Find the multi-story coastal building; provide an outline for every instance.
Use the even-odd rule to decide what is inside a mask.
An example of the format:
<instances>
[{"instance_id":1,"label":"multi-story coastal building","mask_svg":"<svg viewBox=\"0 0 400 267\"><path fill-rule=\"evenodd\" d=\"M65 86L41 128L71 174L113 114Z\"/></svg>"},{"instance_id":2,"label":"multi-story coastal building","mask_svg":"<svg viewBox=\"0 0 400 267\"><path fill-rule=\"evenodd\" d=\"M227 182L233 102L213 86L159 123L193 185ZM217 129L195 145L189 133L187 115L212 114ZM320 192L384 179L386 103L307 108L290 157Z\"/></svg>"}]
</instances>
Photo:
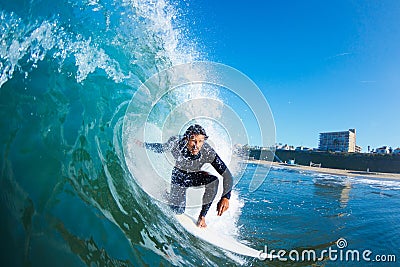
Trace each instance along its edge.
<instances>
[{"instance_id":1,"label":"multi-story coastal building","mask_svg":"<svg viewBox=\"0 0 400 267\"><path fill-rule=\"evenodd\" d=\"M356 148L356 129L349 129L348 131L334 132L327 132L319 134L319 150L324 151L330 151L351 152L357 152L361 150L360 146Z\"/></svg>"}]
</instances>

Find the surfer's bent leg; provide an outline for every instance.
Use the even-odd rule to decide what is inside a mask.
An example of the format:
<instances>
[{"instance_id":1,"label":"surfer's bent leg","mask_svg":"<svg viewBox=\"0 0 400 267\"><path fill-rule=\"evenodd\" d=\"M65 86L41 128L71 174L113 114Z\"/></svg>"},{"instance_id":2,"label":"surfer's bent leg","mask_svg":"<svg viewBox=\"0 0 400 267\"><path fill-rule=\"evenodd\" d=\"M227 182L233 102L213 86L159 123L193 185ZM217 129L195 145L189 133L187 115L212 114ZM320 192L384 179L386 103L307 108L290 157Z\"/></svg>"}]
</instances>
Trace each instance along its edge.
<instances>
[{"instance_id":1,"label":"surfer's bent leg","mask_svg":"<svg viewBox=\"0 0 400 267\"><path fill-rule=\"evenodd\" d=\"M170 206L173 211L177 214L181 214L185 212L186 200L186 192L187 186L185 183L185 173L181 172L178 168L174 168L172 172L171 181L170 203Z\"/></svg>"},{"instance_id":2,"label":"surfer's bent leg","mask_svg":"<svg viewBox=\"0 0 400 267\"><path fill-rule=\"evenodd\" d=\"M204 216L205 217L216 195L217 194L219 181L217 177L204 172L201 172L200 176L198 177L201 184L199 185L205 185L205 191L203 195L203 197L202 204L203 202L201 213L200 211L200 216Z\"/></svg>"}]
</instances>

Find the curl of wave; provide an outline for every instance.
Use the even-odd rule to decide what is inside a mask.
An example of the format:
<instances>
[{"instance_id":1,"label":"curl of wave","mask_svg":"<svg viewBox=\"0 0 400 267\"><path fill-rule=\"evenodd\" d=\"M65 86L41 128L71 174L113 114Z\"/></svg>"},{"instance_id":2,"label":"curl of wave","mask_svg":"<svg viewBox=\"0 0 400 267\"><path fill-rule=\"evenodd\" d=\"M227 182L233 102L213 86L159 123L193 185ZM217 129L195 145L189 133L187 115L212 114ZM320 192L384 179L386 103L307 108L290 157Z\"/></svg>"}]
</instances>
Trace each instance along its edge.
<instances>
[{"instance_id":1,"label":"curl of wave","mask_svg":"<svg viewBox=\"0 0 400 267\"><path fill-rule=\"evenodd\" d=\"M172 265L193 266L204 264L217 266L225 255L222 251L209 249L209 245L190 236L180 227L171 223L172 217L146 195L135 182L125 164L121 141L122 121L127 104L141 83L153 74L170 66L202 59L203 55L185 34L185 19L180 15L179 8L165 0L153 1L149 0L81 1L22 0L18 1L3 1L0 5L0 105L1 154L0 208L3 225L0 237L15 241L4 253L6 262L13 265L31 264L38 265L54 265L60 262L73 266L85 264L126 266L151 265ZM232 255L228 261L240 260Z\"/></svg>"}]
</instances>

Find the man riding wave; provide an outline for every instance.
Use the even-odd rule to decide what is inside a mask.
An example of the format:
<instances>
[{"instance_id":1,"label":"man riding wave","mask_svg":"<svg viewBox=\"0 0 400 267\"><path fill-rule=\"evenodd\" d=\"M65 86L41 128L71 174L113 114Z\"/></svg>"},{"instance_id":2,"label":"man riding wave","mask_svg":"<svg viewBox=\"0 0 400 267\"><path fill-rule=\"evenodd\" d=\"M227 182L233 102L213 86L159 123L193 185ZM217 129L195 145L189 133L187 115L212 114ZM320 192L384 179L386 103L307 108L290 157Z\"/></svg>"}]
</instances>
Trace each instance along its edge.
<instances>
[{"instance_id":1,"label":"man riding wave","mask_svg":"<svg viewBox=\"0 0 400 267\"><path fill-rule=\"evenodd\" d=\"M205 217L217 193L219 181L217 177L201 170L202 166L207 163L211 164L215 169L223 178L223 194L217 205L217 215L220 216L229 208L229 203L233 182L232 174L216 152L206 141L208 137L203 127L197 124L188 127L183 137L175 136L171 137L166 143L144 143L145 148L158 153L172 152L171 153L175 160L175 165L172 171L171 180L170 203L173 210L176 214L180 214L184 213L186 204L186 191L188 187L197 186L205 186L205 190L202 201L202 207L197 222L197 227L206 227Z\"/></svg>"}]
</instances>

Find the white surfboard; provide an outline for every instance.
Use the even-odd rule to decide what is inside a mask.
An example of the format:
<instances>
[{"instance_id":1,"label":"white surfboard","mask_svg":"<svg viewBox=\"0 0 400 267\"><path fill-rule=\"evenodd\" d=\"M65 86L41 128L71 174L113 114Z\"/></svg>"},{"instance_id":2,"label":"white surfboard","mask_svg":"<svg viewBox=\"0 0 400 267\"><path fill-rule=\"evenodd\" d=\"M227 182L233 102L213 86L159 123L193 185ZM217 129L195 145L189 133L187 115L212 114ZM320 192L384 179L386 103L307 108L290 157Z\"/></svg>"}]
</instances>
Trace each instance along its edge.
<instances>
[{"instance_id":1,"label":"white surfboard","mask_svg":"<svg viewBox=\"0 0 400 267\"><path fill-rule=\"evenodd\" d=\"M265 253L261 250L257 250L247 246L241 243L232 237L222 234L212 228L212 225L209 225L205 228L197 227L195 219L186 214L181 214L179 215L175 215L180 224L189 232L195 236L205 241L223 249L236 253L240 255L258 258L262 260L271 259L275 256Z\"/></svg>"}]
</instances>

